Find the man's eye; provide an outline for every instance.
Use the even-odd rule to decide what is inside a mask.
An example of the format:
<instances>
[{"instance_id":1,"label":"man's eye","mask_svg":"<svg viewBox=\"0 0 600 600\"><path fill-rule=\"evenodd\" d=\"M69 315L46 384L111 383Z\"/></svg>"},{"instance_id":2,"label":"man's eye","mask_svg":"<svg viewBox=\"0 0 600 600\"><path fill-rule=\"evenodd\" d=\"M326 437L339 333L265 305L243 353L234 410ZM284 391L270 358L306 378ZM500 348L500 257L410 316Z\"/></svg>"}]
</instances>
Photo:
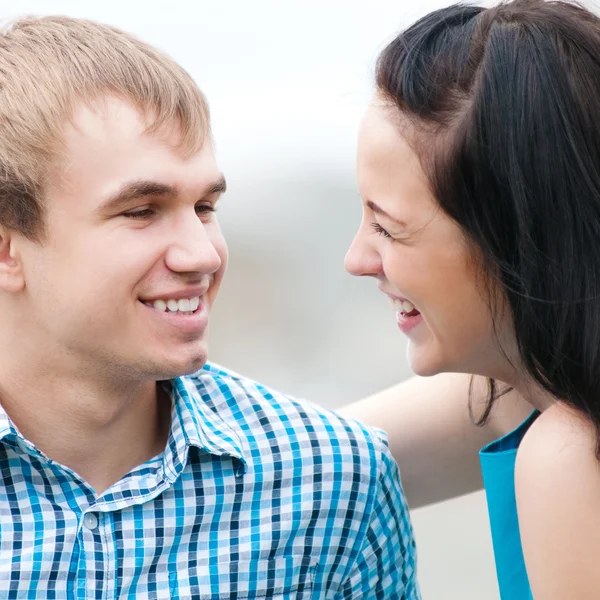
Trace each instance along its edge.
<instances>
[{"instance_id":1,"label":"man's eye","mask_svg":"<svg viewBox=\"0 0 600 600\"><path fill-rule=\"evenodd\" d=\"M124 212L123 216L134 219L141 219L151 217L154 213L153 209L149 208L125 213Z\"/></svg>"},{"instance_id":2,"label":"man's eye","mask_svg":"<svg viewBox=\"0 0 600 600\"><path fill-rule=\"evenodd\" d=\"M196 212L199 214L204 214L216 212L216 208L214 205L208 204L204 204L200 205L196 205Z\"/></svg>"}]
</instances>

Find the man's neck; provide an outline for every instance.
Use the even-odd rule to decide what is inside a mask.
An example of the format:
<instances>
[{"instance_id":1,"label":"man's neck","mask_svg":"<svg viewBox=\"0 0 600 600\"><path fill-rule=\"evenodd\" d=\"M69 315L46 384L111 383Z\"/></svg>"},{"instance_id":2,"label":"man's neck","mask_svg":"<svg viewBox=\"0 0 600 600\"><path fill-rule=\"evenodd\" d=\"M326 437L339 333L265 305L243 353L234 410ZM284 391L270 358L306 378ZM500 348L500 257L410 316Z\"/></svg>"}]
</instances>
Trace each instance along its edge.
<instances>
[{"instance_id":1,"label":"man's neck","mask_svg":"<svg viewBox=\"0 0 600 600\"><path fill-rule=\"evenodd\" d=\"M163 389L153 381L128 385L98 386L87 380L60 379L56 377L41 380L25 370L25 378L3 377L0 386L0 403L21 434L51 459L73 470L89 484L99 495L133 469L164 450L169 435L171 407L170 401Z\"/></svg>"}]
</instances>

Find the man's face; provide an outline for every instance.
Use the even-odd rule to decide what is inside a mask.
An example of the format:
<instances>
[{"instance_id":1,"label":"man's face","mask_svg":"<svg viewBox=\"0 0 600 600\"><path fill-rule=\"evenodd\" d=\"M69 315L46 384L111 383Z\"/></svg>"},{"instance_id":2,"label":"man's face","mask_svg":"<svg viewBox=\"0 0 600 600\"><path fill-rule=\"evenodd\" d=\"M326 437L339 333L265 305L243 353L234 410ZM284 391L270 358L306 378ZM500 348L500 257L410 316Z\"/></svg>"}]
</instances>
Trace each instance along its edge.
<instances>
[{"instance_id":1,"label":"man's face","mask_svg":"<svg viewBox=\"0 0 600 600\"><path fill-rule=\"evenodd\" d=\"M130 104L112 98L95 108L81 107L65 130L66 153L47 192L47 240L40 245L18 237L17 241L24 268L23 321L28 316L27 334L35 337L35 346L76 372L92 368L96 372L135 380L164 379L195 371L206 362L208 316L226 268L227 248L213 210L224 185L209 140L197 154L185 159L177 149L178 130L146 134L144 117Z\"/></svg>"}]
</instances>

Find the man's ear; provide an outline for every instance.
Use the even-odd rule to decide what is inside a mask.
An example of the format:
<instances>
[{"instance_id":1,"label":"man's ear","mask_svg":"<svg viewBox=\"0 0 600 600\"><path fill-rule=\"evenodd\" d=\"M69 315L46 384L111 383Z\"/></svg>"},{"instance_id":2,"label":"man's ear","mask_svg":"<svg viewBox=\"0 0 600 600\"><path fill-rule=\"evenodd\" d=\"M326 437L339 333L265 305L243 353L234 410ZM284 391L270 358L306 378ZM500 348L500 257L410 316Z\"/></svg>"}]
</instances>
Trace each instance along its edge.
<instances>
[{"instance_id":1,"label":"man's ear","mask_svg":"<svg viewBox=\"0 0 600 600\"><path fill-rule=\"evenodd\" d=\"M8 292L19 292L24 288L25 282L20 255L18 251L15 237L8 231L0 226L0 290Z\"/></svg>"}]
</instances>

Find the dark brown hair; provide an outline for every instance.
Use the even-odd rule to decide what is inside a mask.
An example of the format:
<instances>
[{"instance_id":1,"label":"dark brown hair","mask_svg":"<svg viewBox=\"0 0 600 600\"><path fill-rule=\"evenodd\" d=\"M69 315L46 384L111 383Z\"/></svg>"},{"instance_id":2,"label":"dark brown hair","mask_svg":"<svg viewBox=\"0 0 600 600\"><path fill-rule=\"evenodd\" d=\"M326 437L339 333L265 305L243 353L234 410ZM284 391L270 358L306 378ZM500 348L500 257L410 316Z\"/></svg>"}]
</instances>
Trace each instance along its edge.
<instances>
[{"instance_id":1,"label":"dark brown hair","mask_svg":"<svg viewBox=\"0 0 600 600\"><path fill-rule=\"evenodd\" d=\"M522 362L528 373L553 396L575 407L600 427L600 19L579 5L556 1L516 0L488 9L474 6L456 5L430 13L395 38L382 53L377 64L377 84L380 94L419 130L417 149L440 207L454 219L482 259L485 272L499 283L511 312ZM495 398L491 393L487 414Z\"/></svg>"}]
</instances>

